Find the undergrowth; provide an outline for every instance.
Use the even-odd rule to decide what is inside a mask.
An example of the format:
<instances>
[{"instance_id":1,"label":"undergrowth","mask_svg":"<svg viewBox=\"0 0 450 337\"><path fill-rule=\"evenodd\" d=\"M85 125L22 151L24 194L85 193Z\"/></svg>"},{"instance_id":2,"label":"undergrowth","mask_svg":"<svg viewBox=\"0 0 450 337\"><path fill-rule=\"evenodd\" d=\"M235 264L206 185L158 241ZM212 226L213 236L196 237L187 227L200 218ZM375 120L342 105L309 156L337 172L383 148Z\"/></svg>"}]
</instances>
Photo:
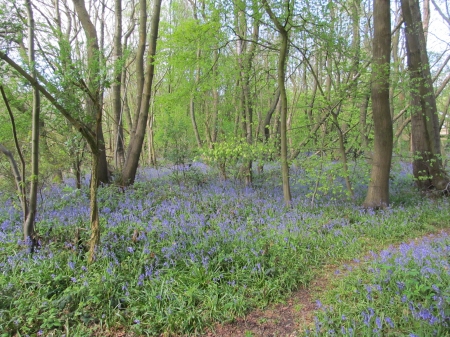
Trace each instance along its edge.
<instances>
[{"instance_id":1,"label":"undergrowth","mask_svg":"<svg viewBox=\"0 0 450 337\"><path fill-rule=\"evenodd\" d=\"M410 176L400 174L392 187L394 206L379 212L367 211L357 206L361 200L349 201L346 195L328 197L324 194L317 198L313 208L304 191L309 189L301 183L305 173L300 169L292 172L294 200L291 207L285 207L277 175L269 170L257 177L253 188L244 187L237 181L218 181L212 175L197 168L194 173L177 175L175 181L170 173L150 179L142 179L132 187L122 190L112 186L101 188L99 192L102 232L101 245L94 263L88 266L85 251L88 238L88 187L78 191L69 185L54 185L42 190L37 224L41 246L37 253L30 257L19 243L21 238L21 219L17 202L7 198L0 213L0 336L48 334L78 336L101 335L114 328L121 327L138 335L183 334L199 333L215 322L230 321L252 309L280 300L299 285L308 283L318 268L326 263L351 258L386 244L399 242L448 225L450 209L446 200L423 200L414 192ZM357 198L363 191L355 190Z\"/></svg>"},{"instance_id":2,"label":"undergrowth","mask_svg":"<svg viewBox=\"0 0 450 337\"><path fill-rule=\"evenodd\" d=\"M372 255L355 270L347 269L345 277L338 277L326 295L316 318L315 325L306 335L311 336L424 336L450 336L450 236L444 235L439 237L431 236L421 240L414 240Z\"/></svg>"}]
</instances>

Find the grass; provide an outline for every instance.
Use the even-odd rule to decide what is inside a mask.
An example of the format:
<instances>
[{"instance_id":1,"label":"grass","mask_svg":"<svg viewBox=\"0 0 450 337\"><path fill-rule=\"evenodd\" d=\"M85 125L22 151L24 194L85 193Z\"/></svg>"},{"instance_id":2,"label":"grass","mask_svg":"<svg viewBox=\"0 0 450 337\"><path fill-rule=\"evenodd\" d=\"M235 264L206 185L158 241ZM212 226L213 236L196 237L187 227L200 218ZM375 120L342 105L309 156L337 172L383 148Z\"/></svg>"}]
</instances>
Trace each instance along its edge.
<instances>
[{"instance_id":1,"label":"grass","mask_svg":"<svg viewBox=\"0 0 450 337\"><path fill-rule=\"evenodd\" d=\"M314 177L307 177L301 169L292 171L294 203L290 208L284 207L278 172L269 170L256 178L254 188L244 187L233 181L217 181L213 175L194 166L189 171L173 174L151 170L141 170L140 182L122 192L112 186L101 188L99 193L102 233L101 245L95 262L88 266L83 248L88 238L88 187L76 191L71 184L47 186L42 190L39 202L38 229L41 239L41 249L30 257L20 244L21 220L17 202L5 195L0 217L0 336L29 335L79 336L102 335L118 326L139 335L182 334L199 333L215 322L230 321L255 307L263 307L284 297L299 285L308 283L320 266L354 257L387 244L401 242L448 225L450 209L447 200L422 200L415 190L410 176L399 169L391 186L393 207L379 212L366 211L357 206L365 192L363 183L355 188L357 201L347 200L345 194L338 194L333 189L322 189L312 208L309 196ZM328 326L323 321L319 333Z\"/></svg>"}]
</instances>

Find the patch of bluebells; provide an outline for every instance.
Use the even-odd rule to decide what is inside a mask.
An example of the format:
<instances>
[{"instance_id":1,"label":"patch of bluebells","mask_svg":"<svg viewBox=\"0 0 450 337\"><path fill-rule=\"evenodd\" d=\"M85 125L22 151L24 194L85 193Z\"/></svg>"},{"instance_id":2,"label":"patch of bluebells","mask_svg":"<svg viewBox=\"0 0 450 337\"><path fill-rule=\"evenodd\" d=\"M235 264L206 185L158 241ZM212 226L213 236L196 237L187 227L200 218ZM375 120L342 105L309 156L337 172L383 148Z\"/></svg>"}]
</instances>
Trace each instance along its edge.
<instances>
[{"instance_id":1,"label":"patch of bluebells","mask_svg":"<svg viewBox=\"0 0 450 337\"><path fill-rule=\"evenodd\" d=\"M87 269L84 250L75 239L75 231L79 230L82 244L87 245L89 212L88 185L86 177L81 190L75 190L71 181L64 185L53 185L43 188L38 210L37 227L42 243L35 255L31 258L16 245L21 239L21 216L17 201L10 198L0 206L0 270L4 278L0 282L0 314L2 303L10 308L17 298L10 294L31 294L37 297L26 306L39 305L42 299L51 300L55 306L66 312L70 309L90 312L93 320L109 313L113 320L115 310L128 310L119 314L132 325L135 318L146 316L150 310L157 325L140 318L139 328L157 334L165 330L184 332L193 328L188 324L207 324L208 317L227 319L244 312L252 305L263 305L280 297L282 293L308 281L311 276L308 270L335 257L344 257L365 244L358 239L361 235L372 236L403 236L404 228L411 230L428 207L442 207L442 216L448 213L449 207L434 203L412 205L410 213L401 208L370 214L350 202L343 203L335 198L320 198L320 208L309 208L310 202L303 192L311 187L298 184L303 171L299 169L292 169L292 207L284 207L279 177L279 167L268 168L263 176L256 176L254 187L246 187L237 181L220 181L211 176L204 165L193 163L194 168L205 176L198 185L195 180L182 183L173 180L171 174L174 168L140 170L135 185L125 189L109 186L99 189L100 220L102 229L101 245L98 249L95 263ZM23 312L13 310L3 314L11 316L8 320L24 316ZM186 319L186 312L204 312L206 309L212 312ZM62 322L76 318L77 312L71 312L71 316L61 318ZM11 293L2 290L2 285L13 284ZM424 316L428 313L417 307L418 315ZM396 226L393 230L390 223L394 217ZM67 304L68 298L80 302ZM33 284L40 284L37 292ZM38 306L34 312L43 311ZM272 289L269 293L260 289Z\"/></svg>"},{"instance_id":2,"label":"patch of bluebells","mask_svg":"<svg viewBox=\"0 0 450 337\"><path fill-rule=\"evenodd\" d=\"M382 336L401 333L410 336L446 336L450 330L450 262L448 258L450 254L450 238L446 233L436 236L430 236L421 240L417 240L384 250L375 256L374 260L360 270L353 272L340 281L340 286L333 290L328 301L329 305L320 305L316 322L316 329L306 333L311 336L327 336L330 329L334 329L336 336L350 336L349 329L353 330L356 336ZM337 312L344 313L346 317L338 316Z\"/></svg>"}]
</instances>

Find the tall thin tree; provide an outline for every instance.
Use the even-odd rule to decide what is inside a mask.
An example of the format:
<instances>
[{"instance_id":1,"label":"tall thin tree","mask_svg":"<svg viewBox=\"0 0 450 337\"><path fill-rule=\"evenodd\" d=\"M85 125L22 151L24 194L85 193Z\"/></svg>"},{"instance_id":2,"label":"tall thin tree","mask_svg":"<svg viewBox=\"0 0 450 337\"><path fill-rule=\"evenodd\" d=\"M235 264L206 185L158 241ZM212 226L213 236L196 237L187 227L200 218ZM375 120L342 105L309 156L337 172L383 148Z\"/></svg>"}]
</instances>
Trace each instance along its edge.
<instances>
[{"instance_id":1,"label":"tall thin tree","mask_svg":"<svg viewBox=\"0 0 450 337\"><path fill-rule=\"evenodd\" d=\"M288 54L288 46L289 18L291 14L289 11L289 1L284 1L285 17L285 21L283 22L275 15L268 3L267 0L263 0L263 4L266 11L279 33L280 37L280 47L277 72L278 84L280 92L281 109L280 126L281 150L281 163L282 181L284 201L288 206L291 202L291 195L289 177L289 171L287 141L287 113L288 109L287 104L287 96L285 83L286 79L286 62Z\"/></svg>"},{"instance_id":2,"label":"tall thin tree","mask_svg":"<svg viewBox=\"0 0 450 337\"><path fill-rule=\"evenodd\" d=\"M37 193L39 178L39 136L40 100L40 91L33 87L32 123L32 139L31 152L31 172L29 202L28 212L24 220L23 229L24 239L29 242L31 254L33 252L37 242L35 235L35 220L37 208ZM28 22L28 65L32 79L37 79L35 49L35 24L31 0L26 0L25 4L27 12Z\"/></svg>"},{"instance_id":3,"label":"tall thin tree","mask_svg":"<svg viewBox=\"0 0 450 337\"><path fill-rule=\"evenodd\" d=\"M374 28L372 74L372 107L374 126L374 151L372 159L372 164L370 180L367 195L363 206L370 208L382 208L389 205L389 176L392 156L393 144L393 134L392 121L389 106L390 53L391 43L390 0L374 0L373 3L374 8L373 23Z\"/></svg>"}]
</instances>

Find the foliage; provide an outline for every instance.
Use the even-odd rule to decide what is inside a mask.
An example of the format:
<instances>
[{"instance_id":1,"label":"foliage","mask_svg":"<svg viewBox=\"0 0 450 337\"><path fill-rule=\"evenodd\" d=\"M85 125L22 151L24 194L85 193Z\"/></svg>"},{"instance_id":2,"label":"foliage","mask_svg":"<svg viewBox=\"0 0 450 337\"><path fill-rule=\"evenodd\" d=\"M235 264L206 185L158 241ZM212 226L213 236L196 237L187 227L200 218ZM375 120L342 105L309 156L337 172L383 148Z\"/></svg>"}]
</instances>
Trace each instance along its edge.
<instances>
[{"instance_id":1,"label":"foliage","mask_svg":"<svg viewBox=\"0 0 450 337\"><path fill-rule=\"evenodd\" d=\"M263 165L271 160L275 155L275 145L273 141L265 143L250 144L243 138L229 138L221 142L215 143L213 148L204 149L202 155L206 162L217 167L223 179L232 178L238 178L239 170L238 165L247 160L251 160Z\"/></svg>"},{"instance_id":2,"label":"foliage","mask_svg":"<svg viewBox=\"0 0 450 337\"><path fill-rule=\"evenodd\" d=\"M323 198L334 200L338 200L343 197L349 200L351 196L350 191L346 190L344 181L345 175L342 162L334 161L332 153L319 152L321 153L307 153L296 160L294 164L297 169L301 170L303 174L299 175L299 183L306 186L309 186L309 190L307 191L305 196L310 199L311 205L314 206L315 202ZM351 171L351 178L355 183L363 185L367 183L367 172L363 161L353 163L354 167Z\"/></svg>"}]
</instances>

